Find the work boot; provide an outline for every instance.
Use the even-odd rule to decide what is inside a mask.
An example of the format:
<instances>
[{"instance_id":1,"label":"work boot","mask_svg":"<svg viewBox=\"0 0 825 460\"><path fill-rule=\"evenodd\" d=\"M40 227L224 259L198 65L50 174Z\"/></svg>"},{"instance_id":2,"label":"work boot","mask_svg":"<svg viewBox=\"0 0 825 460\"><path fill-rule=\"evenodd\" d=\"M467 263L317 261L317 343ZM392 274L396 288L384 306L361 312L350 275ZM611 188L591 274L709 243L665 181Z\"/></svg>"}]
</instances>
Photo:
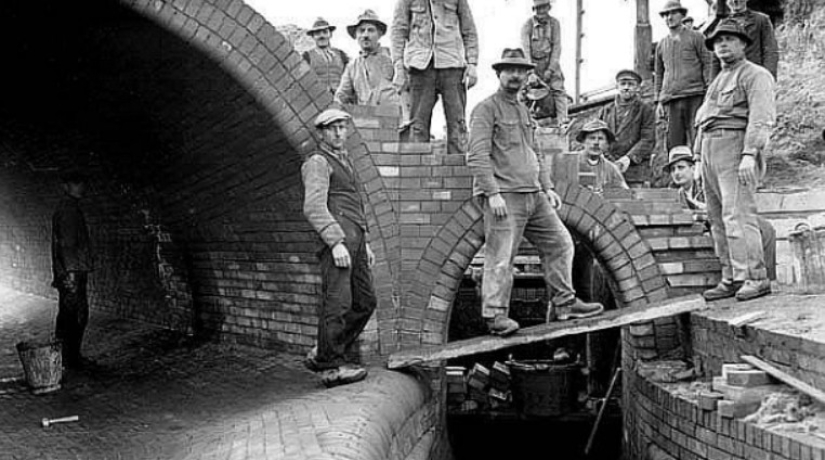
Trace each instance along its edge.
<instances>
[{"instance_id":1,"label":"work boot","mask_svg":"<svg viewBox=\"0 0 825 460\"><path fill-rule=\"evenodd\" d=\"M515 321L504 315L496 315L492 318L486 319L487 327L492 335L507 336L516 332L519 328L519 324Z\"/></svg>"},{"instance_id":2,"label":"work boot","mask_svg":"<svg viewBox=\"0 0 825 460\"><path fill-rule=\"evenodd\" d=\"M717 286L703 292L703 296L706 301L714 301L734 297L739 289L742 285L742 282L738 282L727 280L722 280Z\"/></svg>"},{"instance_id":3,"label":"work boot","mask_svg":"<svg viewBox=\"0 0 825 460\"><path fill-rule=\"evenodd\" d=\"M548 321L564 321L572 319L578 319L592 317L601 314L604 310L603 304L597 303L587 303L576 297L572 300L564 304L556 306L551 301L549 308L553 311L548 313Z\"/></svg>"},{"instance_id":4,"label":"work boot","mask_svg":"<svg viewBox=\"0 0 825 460\"><path fill-rule=\"evenodd\" d=\"M750 300L767 295L771 293L771 287L770 280L766 279L761 280L746 280L738 290L736 291L735 296L738 301L745 301Z\"/></svg>"},{"instance_id":5,"label":"work boot","mask_svg":"<svg viewBox=\"0 0 825 460\"><path fill-rule=\"evenodd\" d=\"M337 368L326 370L321 372L321 382L328 388L357 382L365 379L369 372L363 367L347 364Z\"/></svg>"}]
</instances>

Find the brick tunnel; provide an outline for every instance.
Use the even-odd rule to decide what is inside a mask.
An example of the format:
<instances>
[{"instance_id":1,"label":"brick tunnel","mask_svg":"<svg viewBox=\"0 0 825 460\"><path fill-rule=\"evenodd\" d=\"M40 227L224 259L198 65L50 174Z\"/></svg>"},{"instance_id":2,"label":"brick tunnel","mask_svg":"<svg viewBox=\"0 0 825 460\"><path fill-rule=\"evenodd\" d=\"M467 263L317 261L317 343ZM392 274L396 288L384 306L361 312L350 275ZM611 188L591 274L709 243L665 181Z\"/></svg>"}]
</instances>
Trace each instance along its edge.
<instances>
[{"instance_id":1,"label":"brick tunnel","mask_svg":"<svg viewBox=\"0 0 825 460\"><path fill-rule=\"evenodd\" d=\"M3 74L4 103L0 129L3 162L0 173L0 285L51 298L50 216L61 195L59 177L64 171L81 170L91 178L85 206L95 247L97 269L90 283L92 309L218 340L302 353L314 344L320 276L316 264L316 239L301 213L300 163L316 142L310 121L332 100L282 35L242 1L135 0L118 2L101 0L69 5L13 3L0 7L9 24L2 32L16 71ZM372 363L399 349L447 342L453 302L465 273L482 242L480 214L470 195L470 177L462 156L448 156L430 144L399 144L397 112L352 106L356 131L347 144L368 194L371 243L379 262L374 272L380 306L362 338L361 354ZM563 220L608 270L619 306L644 304L716 283L705 274L712 263L672 273L662 269L684 261L712 261L712 254L672 196L649 193L645 203L628 196L605 200L571 183L559 182ZM672 320L632 328L623 337L627 351L649 358L679 346ZM439 370L429 378L436 395L445 390ZM27 27L37 17L37 34Z\"/></svg>"}]
</instances>

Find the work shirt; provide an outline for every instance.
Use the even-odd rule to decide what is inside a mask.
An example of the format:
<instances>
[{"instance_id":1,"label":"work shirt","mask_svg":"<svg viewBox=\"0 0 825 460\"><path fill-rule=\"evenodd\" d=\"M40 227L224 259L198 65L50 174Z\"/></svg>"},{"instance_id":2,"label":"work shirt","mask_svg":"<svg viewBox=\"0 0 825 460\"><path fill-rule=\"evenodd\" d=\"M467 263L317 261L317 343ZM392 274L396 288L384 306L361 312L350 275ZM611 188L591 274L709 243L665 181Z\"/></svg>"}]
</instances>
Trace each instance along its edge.
<instances>
[{"instance_id":1,"label":"work shirt","mask_svg":"<svg viewBox=\"0 0 825 460\"><path fill-rule=\"evenodd\" d=\"M743 59L731 65L723 64L722 70L710 86L706 97L696 116L696 125L699 130L695 146L701 146L702 133L716 129L745 130L744 153L755 154L762 151L767 143L776 119L775 82L771 74L763 67Z\"/></svg>"},{"instance_id":2,"label":"work shirt","mask_svg":"<svg viewBox=\"0 0 825 460\"><path fill-rule=\"evenodd\" d=\"M631 160L631 164L637 165L648 161L652 153L655 143L655 115L654 108L637 97L625 104L618 95L613 103L602 108L597 117L606 122L610 129L615 134L616 140L610 146L605 156L612 161L616 161L625 156Z\"/></svg>"},{"instance_id":3,"label":"work shirt","mask_svg":"<svg viewBox=\"0 0 825 460\"><path fill-rule=\"evenodd\" d=\"M705 46L704 37L701 33L683 26L676 36L668 35L659 41L656 50L654 84L654 98L656 102L667 104L670 100L705 94L705 90L711 81L712 56Z\"/></svg>"},{"instance_id":4,"label":"work shirt","mask_svg":"<svg viewBox=\"0 0 825 460\"><path fill-rule=\"evenodd\" d=\"M345 232L338 219L348 219L366 232L367 228L363 198L363 188L358 179L346 150L334 151L327 145L322 143L318 151L309 156L302 166L301 171L305 191L303 211L306 218L327 246L332 247L345 239Z\"/></svg>"},{"instance_id":5,"label":"work shirt","mask_svg":"<svg viewBox=\"0 0 825 460\"><path fill-rule=\"evenodd\" d=\"M765 14L748 9L743 12L731 14L729 17L737 21L745 30L752 42L745 49L746 57L749 61L764 67L776 78L779 59L779 50L773 26L769 16ZM713 62L713 78L721 71L721 62L714 55Z\"/></svg>"},{"instance_id":6,"label":"work shirt","mask_svg":"<svg viewBox=\"0 0 825 460\"><path fill-rule=\"evenodd\" d=\"M581 152L579 163L579 180L581 185L589 189L595 193L601 195L608 189L629 189L618 167L602 155L598 156L596 161L592 163L588 154Z\"/></svg>"},{"instance_id":7,"label":"work shirt","mask_svg":"<svg viewBox=\"0 0 825 460\"><path fill-rule=\"evenodd\" d=\"M424 70L432 64L435 69L450 68L464 68L468 64L477 65L479 53L477 32L470 8L467 0L399 0L396 5L391 31L392 51L392 59L396 69L402 67Z\"/></svg>"},{"instance_id":8,"label":"work shirt","mask_svg":"<svg viewBox=\"0 0 825 460\"><path fill-rule=\"evenodd\" d=\"M400 97L392 84L394 72L391 59L385 48L377 48L369 53L362 50L358 57L351 61L347 66L335 95L336 102L344 104L372 105L372 106L393 104L400 105Z\"/></svg>"},{"instance_id":9,"label":"work shirt","mask_svg":"<svg viewBox=\"0 0 825 460\"><path fill-rule=\"evenodd\" d=\"M534 16L528 19L521 29L521 42L528 59L537 66L535 70L536 74L544 80L549 80L549 75L546 75L547 70L561 74L560 59L561 49L561 29L560 22L554 17L548 15L538 19Z\"/></svg>"},{"instance_id":10,"label":"work shirt","mask_svg":"<svg viewBox=\"0 0 825 460\"><path fill-rule=\"evenodd\" d=\"M469 150L467 156L467 164L473 176L473 194L489 196L502 192L513 192L526 193L553 189L553 185L544 156L536 152L534 145L534 126L526 107L516 99L516 95L501 90L479 103L472 111L470 125Z\"/></svg>"},{"instance_id":11,"label":"work shirt","mask_svg":"<svg viewBox=\"0 0 825 460\"><path fill-rule=\"evenodd\" d=\"M340 83L344 71L349 61L348 56L340 49L329 47L321 49L317 47L303 53L303 58L312 68L316 73L320 82L334 94Z\"/></svg>"},{"instance_id":12,"label":"work shirt","mask_svg":"<svg viewBox=\"0 0 825 460\"><path fill-rule=\"evenodd\" d=\"M694 180L689 187L677 187L679 191L680 202L690 210L705 211L707 208L705 201L704 193L702 185L695 180Z\"/></svg>"},{"instance_id":13,"label":"work shirt","mask_svg":"<svg viewBox=\"0 0 825 460\"><path fill-rule=\"evenodd\" d=\"M54 282L59 283L71 272L88 272L93 270L94 266L88 227L83 213L76 198L68 197L61 201L52 217L52 232L51 251Z\"/></svg>"}]
</instances>

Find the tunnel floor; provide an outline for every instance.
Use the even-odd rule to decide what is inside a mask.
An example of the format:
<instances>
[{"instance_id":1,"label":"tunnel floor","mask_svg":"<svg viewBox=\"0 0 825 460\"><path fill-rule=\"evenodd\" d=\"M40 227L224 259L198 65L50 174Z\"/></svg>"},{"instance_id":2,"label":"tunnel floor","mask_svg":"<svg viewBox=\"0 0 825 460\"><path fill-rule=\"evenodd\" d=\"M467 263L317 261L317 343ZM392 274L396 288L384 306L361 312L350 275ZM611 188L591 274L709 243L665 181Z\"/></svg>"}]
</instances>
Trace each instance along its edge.
<instances>
[{"instance_id":1,"label":"tunnel floor","mask_svg":"<svg viewBox=\"0 0 825 460\"><path fill-rule=\"evenodd\" d=\"M61 390L41 396L32 395L20 379L23 372L15 347L19 341L47 337L52 329L57 302L0 288L0 459L132 459L286 458L285 450L304 458L308 445L290 446L288 431L302 424L290 419L306 412L321 412L327 428L334 423L334 414L314 409L338 397L359 404L359 398L387 399L377 387L398 391L399 386L407 385L400 374L374 369L365 382L329 390L324 389L310 372L304 369L297 357L272 351L224 344L198 342L186 336L139 323L92 312L83 353L97 363L93 370L69 373ZM41 419L78 415L79 422L56 425L47 429L41 428ZM303 428L313 430L312 422ZM293 409L300 403L302 410Z\"/></svg>"}]
</instances>

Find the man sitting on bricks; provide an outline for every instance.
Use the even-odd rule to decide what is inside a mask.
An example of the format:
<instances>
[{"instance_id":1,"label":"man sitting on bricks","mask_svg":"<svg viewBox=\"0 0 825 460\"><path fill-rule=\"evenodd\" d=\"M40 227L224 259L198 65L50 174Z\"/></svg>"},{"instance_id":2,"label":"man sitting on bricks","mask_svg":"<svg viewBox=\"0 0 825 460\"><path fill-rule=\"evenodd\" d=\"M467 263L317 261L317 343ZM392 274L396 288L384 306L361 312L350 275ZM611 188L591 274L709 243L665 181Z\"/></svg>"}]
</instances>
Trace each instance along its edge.
<instances>
[{"instance_id":1,"label":"man sitting on bricks","mask_svg":"<svg viewBox=\"0 0 825 460\"><path fill-rule=\"evenodd\" d=\"M721 22L706 40L706 44L722 62L722 70L710 85L705 99L696 116L697 136L694 149L697 161L702 160L701 171L710 222L717 255L722 266L722 281L714 288L703 293L707 300L716 300L735 296L737 300L749 300L771 293L771 286L767 274L757 214L756 190L766 168L764 151L776 120L775 81L769 70L746 60L745 51L751 39L738 22L728 19Z\"/></svg>"},{"instance_id":2,"label":"man sitting on bricks","mask_svg":"<svg viewBox=\"0 0 825 460\"><path fill-rule=\"evenodd\" d=\"M323 289L323 297L319 311L318 344L306 361L307 367L321 374L322 383L328 387L360 381L367 377L367 370L359 365L347 362L346 354L366 325L377 304L371 271L376 259L367 241L367 223L363 199L364 193L363 186L359 181L345 146L350 115L339 109L327 109L316 118L315 125L323 138L318 149L308 157L302 167L302 177L305 189L304 214L324 244L319 254Z\"/></svg>"},{"instance_id":3,"label":"man sitting on bricks","mask_svg":"<svg viewBox=\"0 0 825 460\"><path fill-rule=\"evenodd\" d=\"M606 189L625 189L629 188L618 167L605 157L604 153L616 140L612 132L603 120L593 120L584 125L576 136L576 141L582 144L585 148L580 157L579 164L580 184L601 196Z\"/></svg>"},{"instance_id":4,"label":"man sitting on bricks","mask_svg":"<svg viewBox=\"0 0 825 460\"><path fill-rule=\"evenodd\" d=\"M677 146L670 151L667 165L665 167L665 172L669 174L675 187L678 188L682 205L693 211L697 221L704 222L706 226L706 231L711 232L707 220L707 207L705 202L704 193L700 178L696 178L695 163L691 149L686 146ZM757 216L758 225L760 230L762 244L766 268L769 280L776 280L776 232L772 224L765 218Z\"/></svg>"},{"instance_id":5,"label":"man sitting on bricks","mask_svg":"<svg viewBox=\"0 0 825 460\"><path fill-rule=\"evenodd\" d=\"M381 47L379 39L386 34L387 25L379 19L376 13L371 10L367 10L358 17L356 24L347 26L347 31L352 38L357 40L361 50L359 56L351 61L347 66L342 77L341 82L335 94L335 101L341 104L376 105L395 105L400 107L401 99L392 82L394 75L392 62L388 49Z\"/></svg>"},{"instance_id":6,"label":"man sitting on bricks","mask_svg":"<svg viewBox=\"0 0 825 460\"><path fill-rule=\"evenodd\" d=\"M523 235L539 250L549 299L548 318L562 320L599 315L603 310L603 305L586 303L576 297L572 282L573 240L556 211L562 201L555 192L544 157L535 151L533 133L534 127L527 109L517 97L529 71L535 67L520 49L504 49L501 60L492 65L500 81L499 90L476 106L471 115L470 143L467 164L473 176L473 194L479 198L484 218L485 247L482 295L482 314L491 333L498 335L509 335L519 330L519 324L508 317L514 261Z\"/></svg>"},{"instance_id":7,"label":"man sitting on bricks","mask_svg":"<svg viewBox=\"0 0 825 460\"><path fill-rule=\"evenodd\" d=\"M639 94L643 78L634 70L620 70L615 77L618 94L612 103L599 110L598 118L606 123L616 138L605 154L608 160L614 162L625 177L625 181L633 186L649 186L652 181L652 175L648 164L654 148L656 139L655 126L656 119L654 108L640 98Z\"/></svg>"}]
</instances>

